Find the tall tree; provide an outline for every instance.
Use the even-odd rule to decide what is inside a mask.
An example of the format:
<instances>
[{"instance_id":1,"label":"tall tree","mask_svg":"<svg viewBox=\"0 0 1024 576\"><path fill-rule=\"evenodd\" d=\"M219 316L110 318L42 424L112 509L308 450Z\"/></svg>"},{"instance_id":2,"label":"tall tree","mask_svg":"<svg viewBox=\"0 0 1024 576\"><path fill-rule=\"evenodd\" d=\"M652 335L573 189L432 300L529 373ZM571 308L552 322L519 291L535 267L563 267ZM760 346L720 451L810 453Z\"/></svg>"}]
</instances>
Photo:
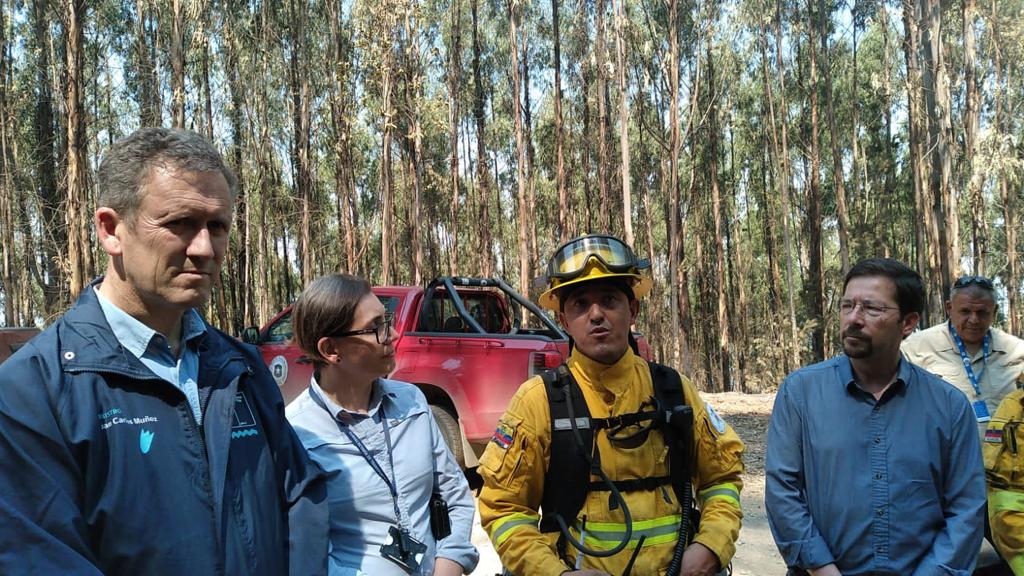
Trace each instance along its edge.
<instances>
[{"instance_id":1,"label":"tall tree","mask_svg":"<svg viewBox=\"0 0 1024 576\"><path fill-rule=\"evenodd\" d=\"M625 29L626 23L625 0L613 0L615 7L615 16L617 73L619 97L619 117L622 193L625 242L632 246L634 242L634 237L632 221L632 210L630 162L629 129L629 99L626 75L626 46Z\"/></svg>"},{"instance_id":2,"label":"tall tree","mask_svg":"<svg viewBox=\"0 0 1024 576\"><path fill-rule=\"evenodd\" d=\"M64 98L67 111L66 154L66 170L67 192L64 208L68 233L68 267L70 271L70 298L75 300L93 274L93 261L91 252L88 183L87 184L86 136L82 89L84 82L83 74L84 28L87 8L85 0L65 0L63 17L65 60L64 72L65 84Z\"/></svg>"},{"instance_id":3,"label":"tall tree","mask_svg":"<svg viewBox=\"0 0 1024 576\"><path fill-rule=\"evenodd\" d=\"M959 217L956 197L951 190L952 148L951 103L942 36L942 12L940 0L919 0L917 7L921 14L923 66L923 89L927 112L929 169L928 186L931 196L933 217L938 233L938 266L941 278L941 294L948 294L957 271L960 258L959 229Z\"/></svg>"},{"instance_id":4,"label":"tall tree","mask_svg":"<svg viewBox=\"0 0 1024 576\"><path fill-rule=\"evenodd\" d=\"M523 294L529 294L529 249L527 231L532 224L528 217L527 206L527 155L525 138L523 132L523 122L522 101L519 96L520 88L518 21L520 10L519 0L508 0L509 43L512 60L511 65L513 114L517 161L518 211L519 285L519 291Z\"/></svg>"},{"instance_id":5,"label":"tall tree","mask_svg":"<svg viewBox=\"0 0 1024 576\"><path fill-rule=\"evenodd\" d=\"M842 152L839 139L840 133L836 126L832 77L832 68L828 38L829 34L828 24L831 20L831 15L826 9L826 0L818 0L818 23L811 29L817 29L820 39L821 45L823 88L826 96L826 115L830 136L833 161L833 172L834 191L836 199L839 247L842 270L844 274L850 268L848 218L847 211Z\"/></svg>"},{"instance_id":6,"label":"tall tree","mask_svg":"<svg viewBox=\"0 0 1024 576\"><path fill-rule=\"evenodd\" d=\"M558 217L557 235L559 243L564 243L569 239L568 224L568 216L572 208L569 204L569 197L566 180L565 159L565 135L563 123L562 100L563 100L561 76L561 36L559 15L561 0L551 0L553 49L552 53L554 74L553 99L554 117L557 192L559 212Z\"/></svg>"},{"instance_id":7,"label":"tall tree","mask_svg":"<svg viewBox=\"0 0 1024 576\"><path fill-rule=\"evenodd\" d=\"M824 271L823 264L820 165L819 120L818 94L820 89L818 75L816 40L819 32L812 5L808 5L808 34L807 51L809 55L809 83L806 88L808 94L809 126L810 147L808 151L809 161L805 167L809 171L807 228L809 241L809 269L810 281L806 288L808 301L809 315L814 324L811 333L813 358L819 362L825 358Z\"/></svg>"}]
</instances>

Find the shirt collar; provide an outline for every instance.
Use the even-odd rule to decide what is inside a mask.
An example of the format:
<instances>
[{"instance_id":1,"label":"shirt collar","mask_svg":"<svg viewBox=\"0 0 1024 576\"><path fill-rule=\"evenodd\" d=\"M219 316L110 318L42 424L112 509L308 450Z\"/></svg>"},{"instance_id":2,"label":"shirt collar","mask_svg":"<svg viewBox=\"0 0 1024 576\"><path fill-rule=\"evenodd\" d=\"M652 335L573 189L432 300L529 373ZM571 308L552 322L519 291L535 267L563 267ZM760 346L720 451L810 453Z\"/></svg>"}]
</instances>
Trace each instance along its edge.
<instances>
[{"instance_id":1,"label":"shirt collar","mask_svg":"<svg viewBox=\"0 0 1024 576\"><path fill-rule=\"evenodd\" d=\"M617 395L621 393L631 385L633 381L631 377L635 356L631 347L627 347L625 352L613 365L605 364L592 359L574 347L567 364L586 381L593 386L606 389Z\"/></svg>"},{"instance_id":2,"label":"shirt collar","mask_svg":"<svg viewBox=\"0 0 1024 576\"><path fill-rule=\"evenodd\" d=\"M102 294L96 284L94 290L105 318L117 340L130 352L138 358L142 358L153 341L158 336L163 340L166 348L166 341L165 337L121 309ZM197 312L193 309L189 309L182 317L182 341L190 346L195 343L206 334L206 326Z\"/></svg>"},{"instance_id":3,"label":"shirt collar","mask_svg":"<svg viewBox=\"0 0 1024 576\"><path fill-rule=\"evenodd\" d=\"M323 405L334 418L343 422L348 423L369 417L374 417L380 410L382 404L387 400L389 406L394 404L395 395L392 391L386 390L382 379L376 379L372 385L367 414L362 414L345 409L333 401L330 396L326 394L320 386L314 373L310 378L310 386L319 398L323 401Z\"/></svg>"},{"instance_id":4,"label":"shirt collar","mask_svg":"<svg viewBox=\"0 0 1024 576\"><path fill-rule=\"evenodd\" d=\"M910 382L913 373L911 363L904 358L901 353L900 361L895 381L892 384L886 391L886 396L895 393L905 395L907 386ZM849 357L844 354L839 357L837 365L839 373L840 379L846 388L848 393L852 394L857 393L866 394L858 385L852 369L852 365Z\"/></svg>"}]
</instances>

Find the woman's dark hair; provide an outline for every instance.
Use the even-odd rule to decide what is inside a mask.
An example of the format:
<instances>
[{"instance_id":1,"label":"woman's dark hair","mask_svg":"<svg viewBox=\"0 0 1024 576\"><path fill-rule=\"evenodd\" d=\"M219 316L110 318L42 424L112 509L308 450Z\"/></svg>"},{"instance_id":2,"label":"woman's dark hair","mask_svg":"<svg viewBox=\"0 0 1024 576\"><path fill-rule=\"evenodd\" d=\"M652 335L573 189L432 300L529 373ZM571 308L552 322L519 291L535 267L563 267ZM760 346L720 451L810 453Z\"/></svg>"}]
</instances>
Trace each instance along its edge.
<instances>
[{"instance_id":1,"label":"woman's dark hair","mask_svg":"<svg viewBox=\"0 0 1024 576\"><path fill-rule=\"evenodd\" d=\"M881 276L889 278L895 284L897 300L901 316L905 316L910 312L922 313L925 305L925 292L921 276L901 262L890 258L868 258L860 261L853 265L845 277L843 288L845 293L846 287L851 280L858 277Z\"/></svg>"},{"instance_id":2,"label":"woman's dark hair","mask_svg":"<svg viewBox=\"0 0 1024 576\"><path fill-rule=\"evenodd\" d=\"M358 276L342 273L321 277L309 284L300 295L292 310L293 341L317 368L323 364L323 360L317 348L319 340L328 335L351 329L358 304L365 296L372 294L369 282Z\"/></svg>"}]
</instances>

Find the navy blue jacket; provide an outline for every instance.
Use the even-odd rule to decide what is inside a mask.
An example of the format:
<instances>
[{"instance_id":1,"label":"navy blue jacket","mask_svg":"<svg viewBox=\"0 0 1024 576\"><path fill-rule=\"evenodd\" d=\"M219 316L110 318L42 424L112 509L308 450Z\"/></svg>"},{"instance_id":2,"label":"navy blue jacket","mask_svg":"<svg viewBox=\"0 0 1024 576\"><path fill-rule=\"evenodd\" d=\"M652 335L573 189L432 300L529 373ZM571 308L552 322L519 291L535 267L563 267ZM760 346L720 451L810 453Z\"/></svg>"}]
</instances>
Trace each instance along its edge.
<instances>
[{"instance_id":1,"label":"navy blue jacket","mask_svg":"<svg viewBox=\"0 0 1024 576\"><path fill-rule=\"evenodd\" d=\"M281 393L256 351L209 326L199 350L199 388L204 417L202 426L197 426L184 393L168 382L158 379L135 357L118 344L90 286L64 316L0 366L0 574L158 574L167 576L325 574L327 547L327 511L324 473L310 460L284 416Z\"/></svg>"}]
</instances>

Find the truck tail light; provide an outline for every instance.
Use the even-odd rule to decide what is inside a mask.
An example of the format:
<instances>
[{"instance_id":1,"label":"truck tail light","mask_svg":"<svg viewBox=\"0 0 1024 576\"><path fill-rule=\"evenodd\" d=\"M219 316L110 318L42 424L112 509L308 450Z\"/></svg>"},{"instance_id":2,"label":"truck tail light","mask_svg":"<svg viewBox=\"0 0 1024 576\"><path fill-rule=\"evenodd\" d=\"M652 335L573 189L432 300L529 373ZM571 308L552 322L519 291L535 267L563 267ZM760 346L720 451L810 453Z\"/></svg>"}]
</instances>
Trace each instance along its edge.
<instances>
[{"instance_id":1,"label":"truck tail light","mask_svg":"<svg viewBox=\"0 0 1024 576\"><path fill-rule=\"evenodd\" d=\"M556 351L536 351L530 353L529 360L530 358L529 376L532 377L545 371L552 370L558 367L563 361L562 355Z\"/></svg>"}]
</instances>

